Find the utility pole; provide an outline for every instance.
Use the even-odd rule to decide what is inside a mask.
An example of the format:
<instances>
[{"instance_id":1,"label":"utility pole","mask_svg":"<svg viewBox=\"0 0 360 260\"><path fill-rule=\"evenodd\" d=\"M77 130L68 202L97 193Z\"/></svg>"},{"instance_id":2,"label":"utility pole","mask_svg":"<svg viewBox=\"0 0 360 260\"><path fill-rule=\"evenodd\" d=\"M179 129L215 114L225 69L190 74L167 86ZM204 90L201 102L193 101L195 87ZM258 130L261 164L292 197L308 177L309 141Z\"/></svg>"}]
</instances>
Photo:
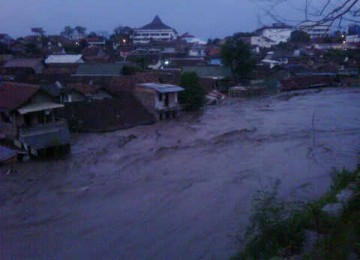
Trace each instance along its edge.
<instances>
[{"instance_id":1,"label":"utility pole","mask_svg":"<svg viewBox=\"0 0 360 260\"><path fill-rule=\"evenodd\" d=\"M305 9L305 21L308 21L308 0L306 0Z\"/></svg>"}]
</instances>

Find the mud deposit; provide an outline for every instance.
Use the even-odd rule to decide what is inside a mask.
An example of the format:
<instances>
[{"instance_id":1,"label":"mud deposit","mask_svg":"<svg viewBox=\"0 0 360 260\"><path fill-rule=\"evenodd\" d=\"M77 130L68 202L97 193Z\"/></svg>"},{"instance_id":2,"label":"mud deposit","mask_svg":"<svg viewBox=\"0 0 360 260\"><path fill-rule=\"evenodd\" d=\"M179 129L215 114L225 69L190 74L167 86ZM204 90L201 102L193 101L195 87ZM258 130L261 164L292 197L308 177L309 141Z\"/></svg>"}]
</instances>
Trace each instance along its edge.
<instances>
[{"instance_id":1,"label":"mud deposit","mask_svg":"<svg viewBox=\"0 0 360 260\"><path fill-rule=\"evenodd\" d=\"M243 234L247 226L252 195L258 190L280 180L280 192L283 197L302 199L313 199L324 193L329 187L332 168L354 168L358 162L360 147L360 89L328 89L320 91L310 91L282 94L272 97L249 100L238 100L222 106L208 108L203 115L187 115L176 121L165 122L111 133L74 136L72 154L68 159L16 164L12 174L0 173L0 259L220 259L226 259L241 247L235 236ZM9 167L1 167L0 172L6 171Z\"/></svg>"}]
</instances>

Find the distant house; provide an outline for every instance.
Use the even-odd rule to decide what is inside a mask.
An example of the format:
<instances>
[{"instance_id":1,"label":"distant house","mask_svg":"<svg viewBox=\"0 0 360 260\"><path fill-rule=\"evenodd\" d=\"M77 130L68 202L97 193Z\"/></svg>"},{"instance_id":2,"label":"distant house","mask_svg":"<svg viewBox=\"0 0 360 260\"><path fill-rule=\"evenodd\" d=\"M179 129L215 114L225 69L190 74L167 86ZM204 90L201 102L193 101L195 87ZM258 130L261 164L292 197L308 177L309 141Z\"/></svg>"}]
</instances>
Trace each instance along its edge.
<instances>
[{"instance_id":1,"label":"distant house","mask_svg":"<svg viewBox=\"0 0 360 260\"><path fill-rule=\"evenodd\" d=\"M67 152L70 148L70 135L66 122L57 120L53 111L63 107L63 105L55 102L51 96L36 85L32 85L15 83L3 83L0 87L0 130L8 139L13 140L16 146L27 151L32 155L37 156L53 154L57 152Z\"/></svg>"},{"instance_id":2,"label":"distant house","mask_svg":"<svg viewBox=\"0 0 360 260\"><path fill-rule=\"evenodd\" d=\"M161 120L171 118L175 118L178 114L180 110L178 99L178 92L185 90L178 86L174 85L155 83L143 83L137 85L135 89L135 95L139 98L142 103L149 111L156 116L157 120Z\"/></svg>"},{"instance_id":3,"label":"distant house","mask_svg":"<svg viewBox=\"0 0 360 260\"><path fill-rule=\"evenodd\" d=\"M276 23L270 26L265 26L257 30L256 29L256 34L259 36L268 38L276 44L278 44L282 42L286 42L290 39L291 33L292 33L294 29L290 26L285 24L280 23Z\"/></svg>"},{"instance_id":4,"label":"distant house","mask_svg":"<svg viewBox=\"0 0 360 260\"><path fill-rule=\"evenodd\" d=\"M0 54L0 66L4 65L5 63L13 59L14 57L13 55L9 54Z\"/></svg>"},{"instance_id":5,"label":"distant house","mask_svg":"<svg viewBox=\"0 0 360 260\"><path fill-rule=\"evenodd\" d=\"M183 34L182 34L179 38L186 41L187 43L191 43L195 38L195 36L191 35L191 34L187 32Z\"/></svg>"},{"instance_id":6,"label":"distant house","mask_svg":"<svg viewBox=\"0 0 360 260\"><path fill-rule=\"evenodd\" d=\"M101 87L89 84L84 84L78 83L70 84L67 86L63 86L58 82L54 83L56 84L44 85L40 87L50 95L58 102L65 104L77 102L80 102L92 100L99 100L112 99L113 95L106 89Z\"/></svg>"},{"instance_id":7,"label":"distant house","mask_svg":"<svg viewBox=\"0 0 360 260\"><path fill-rule=\"evenodd\" d=\"M163 23L159 16L155 16L155 17L152 22L140 28L134 30L133 41L134 44L146 44L150 42L151 40L156 41L169 41L173 40L177 38L177 31L169 26Z\"/></svg>"},{"instance_id":8,"label":"distant house","mask_svg":"<svg viewBox=\"0 0 360 260\"><path fill-rule=\"evenodd\" d=\"M232 73L230 68L221 66L184 66L183 68L183 72L195 72L199 78L204 78L221 79L228 78L232 77Z\"/></svg>"},{"instance_id":9,"label":"distant house","mask_svg":"<svg viewBox=\"0 0 360 260\"><path fill-rule=\"evenodd\" d=\"M69 40L69 39L62 35L48 35L47 37L51 45L56 46L56 45L60 47L64 46L65 45L69 45L73 44L73 41Z\"/></svg>"},{"instance_id":10,"label":"distant house","mask_svg":"<svg viewBox=\"0 0 360 260\"><path fill-rule=\"evenodd\" d=\"M6 62L3 66L4 73L9 74L17 74L21 73L36 74L41 74L44 67L43 62L42 64L42 59L34 58L16 58L18 59L13 59Z\"/></svg>"},{"instance_id":11,"label":"distant house","mask_svg":"<svg viewBox=\"0 0 360 260\"><path fill-rule=\"evenodd\" d=\"M76 84L69 84L68 89L67 100L64 100L64 102L71 102L89 100L99 100L112 99L113 95L106 89L101 87L88 84L84 84L78 83Z\"/></svg>"},{"instance_id":12,"label":"distant house","mask_svg":"<svg viewBox=\"0 0 360 260\"><path fill-rule=\"evenodd\" d=\"M14 41L8 34L0 34L0 44L7 45L5 46L10 46Z\"/></svg>"},{"instance_id":13,"label":"distant house","mask_svg":"<svg viewBox=\"0 0 360 260\"><path fill-rule=\"evenodd\" d=\"M249 35L251 36L246 36L240 37L240 39L252 47L252 49L256 52L260 52L260 49L267 49L278 44L280 42L271 39L265 36Z\"/></svg>"},{"instance_id":14,"label":"distant house","mask_svg":"<svg viewBox=\"0 0 360 260\"><path fill-rule=\"evenodd\" d=\"M204 45L193 45L189 51L189 56L192 57L205 57L206 55L206 50Z\"/></svg>"},{"instance_id":15,"label":"distant house","mask_svg":"<svg viewBox=\"0 0 360 260\"><path fill-rule=\"evenodd\" d=\"M86 76L91 77L102 77L107 76L105 77L119 76L123 74L123 70L124 64L120 63L107 63L103 64L82 64L78 66L75 76L79 76L86 77Z\"/></svg>"},{"instance_id":16,"label":"distant house","mask_svg":"<svg viewBox=\"0 0 360 260\"><path fill-rule=\"evenodd\" d=\"M222 84L220 83L224 82L226 84L232 77L232 73L230 68L221 66L184 66L182 71L185 72L195 72L199 78L200 84L203 89L208 93L209 93L215 89L220 89Z\"/></svg>"},{"instance_id":17,"label":"distant house","mask_svg":"<svg viewBox=\"0 0 360 260\"><path fill-rule=\"evenodd\" d=\"M204 57L189 57L185 58L170 58L166 67L173 68L181 68L185 66L198 66L207 65L207 63Z\"/></svg>"},{"instance_id":18,"label":"distant house","mask_svg":"<svg viewBox=\"0 0 360 260\"><path fill-rule=\"evenodd\" d=\"M329 75L324 74L326 75L312 75L293 78L288 79L280 81L280 89L283 91L287 91L303 89L315 88L328 87L333 85L335 81L335 74L333 75L329 74Z\"/></svg>"},{"instance_id":19,"label":"distant house","mask_svg":"<svg viewBox=\"0 0 360 260\"><path fill-rule=\"evenodd\" d=\"M54 83L56 84L45 85L41 86L42 89L54 98L57 102L65 104L68 103L77 102L81 102L86 100L86 94L74 88L66 86L67 87L63 86L58 82Z\"/></svg>"},{"instance_id":20,"label":"distant house","mask_svg":"<svg viewBox=\"0 0 360 260\"><path fill-rule=\"evenodd\" d=\"M95 36L91 37L90 36L86 39L88 44L91 47L95 46L104 47L106 43L106 39L103 37L99 36Z\"/></svg>"},{"instance_id":21,"label":"distant house","mask_svg":"<svg viewBox=\"0 0 360 260\"><path fill-rule=\"evenodd\" d=\"M265 65L269 66L270 69L274 68L275 66L287 64L289 63L289 60L292 55L287 53L281 52L274 52L272 51L267 53L263 60L261 60L261 63Z\"/></svg>"},{"instance_id":22,"label":"distant house","mask_svg":"<svg viewBox=\"0 0 360 260\"><path fill-rule=\"evenodd\" d=\"M81 54L73 55L66 54L64 55L51 55L46 58L45 63L47 65L75 65L79 64L84 63L84 61Z\"/></svg>"},{"instance_id":23,"label":"distant house","mask_svg":"<svg viewBox=\"0 0 360 260\"><path fill-rule=\"evenodd\" d=\"M42 74L43 72L44 67L42 59L32 58L15 58L17 59L12 59L6 62L5 63L2 67L0 67L1 74L2 74L4 79L10 81L17 81L24 82L30 80L35 77L37 77L38 74Z\"/></svg>"},{"instance_id":24,"label":"distant house","mask_svg":"<svg viewBox=\"0 0 360 260\"><path fill-rule=\"evenodd\" d=\"M85 48L82 52L83 58L86 62L93 63L106 63L110 62L110 55L107 54L104 50L100 48L95 46L96 47L89 47Z\"/></svg>"}]
</instances>

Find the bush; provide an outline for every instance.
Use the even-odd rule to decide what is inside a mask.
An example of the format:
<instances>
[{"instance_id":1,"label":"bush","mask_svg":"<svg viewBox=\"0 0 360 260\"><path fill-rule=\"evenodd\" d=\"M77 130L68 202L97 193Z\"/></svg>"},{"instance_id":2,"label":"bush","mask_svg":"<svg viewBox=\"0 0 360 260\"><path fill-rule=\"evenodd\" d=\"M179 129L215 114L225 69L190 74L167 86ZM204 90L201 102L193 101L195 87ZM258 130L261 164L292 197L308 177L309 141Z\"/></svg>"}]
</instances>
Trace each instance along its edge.
<instances>
[{"instance_id":1,"label":"bush","mask_svg":"<svg viewBox=\"0 0 360 260\"><path fill-rule=\"evenodd\" d=\"M181 76L180 85L182 88L186 89L182 92L180 92L179 99L180 103L187 106L190 110L199 110L205 103L205 97L206 93L204 89L200 86L199 80L196 73L194 72L186 72Z\"/></svg>"}]
</instances>

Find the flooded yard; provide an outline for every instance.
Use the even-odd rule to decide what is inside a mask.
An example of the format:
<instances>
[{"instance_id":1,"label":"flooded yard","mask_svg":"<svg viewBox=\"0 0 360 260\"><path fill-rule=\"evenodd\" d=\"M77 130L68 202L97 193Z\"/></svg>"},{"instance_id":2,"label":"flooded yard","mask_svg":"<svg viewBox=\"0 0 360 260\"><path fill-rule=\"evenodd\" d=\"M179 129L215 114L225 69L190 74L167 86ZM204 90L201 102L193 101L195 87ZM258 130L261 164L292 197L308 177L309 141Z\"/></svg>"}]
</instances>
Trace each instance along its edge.
<instances>
[{"instance_id":1,"label":"flooded yard","mask_svg":"<svg viewBox=\"0 0 360 260\"><path fill-rule=\"evenodd\" d=\"M0 259L40 258L45 259L115 259L226 259L235 253L241 246L237 238L246 232L252 197L256 191L280 181L280 195L292 199L315 199L328 189L333 169L354 168L359 161L360 143L360 88L315 90L284 93L276 96L246 100L230 100L227 104L207 108L202 115L184 115L179 120L161 122L157 124L108 133L79 135L73 137L72 155L65 159L22 163L13 166L12 174L0 173ZM3 166L0 171L5 173L9 166Z\"/></svg>"}]
</instances>

